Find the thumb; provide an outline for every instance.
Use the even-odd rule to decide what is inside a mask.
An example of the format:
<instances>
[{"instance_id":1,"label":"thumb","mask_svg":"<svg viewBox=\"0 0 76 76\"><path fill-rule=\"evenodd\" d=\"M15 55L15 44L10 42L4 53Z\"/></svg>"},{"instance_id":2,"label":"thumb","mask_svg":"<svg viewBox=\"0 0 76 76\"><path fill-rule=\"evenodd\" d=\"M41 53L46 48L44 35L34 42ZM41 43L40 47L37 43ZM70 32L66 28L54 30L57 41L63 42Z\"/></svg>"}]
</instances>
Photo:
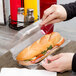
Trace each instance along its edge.
<instances>
[{"instance_id":1,"label":"thumb","mask_svg":"<svg viewBox=\"0 0 76 76\"><path fill-rule=\"evenodd\" d=\"M59 54L54 56L49 56L47 59L47 60L52 61L59 59L59 58L63 55Z\"/></svg>"}]
</instances>

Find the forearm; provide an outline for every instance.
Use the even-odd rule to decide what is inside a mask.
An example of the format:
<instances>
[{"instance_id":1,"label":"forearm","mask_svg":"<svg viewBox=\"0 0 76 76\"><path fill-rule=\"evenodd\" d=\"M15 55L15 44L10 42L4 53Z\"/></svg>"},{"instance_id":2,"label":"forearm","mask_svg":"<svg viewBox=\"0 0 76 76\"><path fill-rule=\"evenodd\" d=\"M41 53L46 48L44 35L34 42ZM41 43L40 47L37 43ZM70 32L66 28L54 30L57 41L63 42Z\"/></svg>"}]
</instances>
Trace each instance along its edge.
<instances>
[{"instance_id":1,"label":"forearm","mask_svg":"<svg viewBox=\"0 0 76 76\"><path fill-rule=\"evenodd\" d=\"M65 20L73 19L71 18L76 17L76 2L72 2L74 3L68 3L70 4L61 5L66 9L67 15L67 19Z\"/></svg>"},{"instance_id":2,"label":"forearm","mask_svg":"<svg viewBox=\"0 0 76 76\"><path fill-rule=\"evenodd\" d=\"M72 64L72 69L75 73L76 71L76 54L74 54Z\"/></svg>"}]
</instances>

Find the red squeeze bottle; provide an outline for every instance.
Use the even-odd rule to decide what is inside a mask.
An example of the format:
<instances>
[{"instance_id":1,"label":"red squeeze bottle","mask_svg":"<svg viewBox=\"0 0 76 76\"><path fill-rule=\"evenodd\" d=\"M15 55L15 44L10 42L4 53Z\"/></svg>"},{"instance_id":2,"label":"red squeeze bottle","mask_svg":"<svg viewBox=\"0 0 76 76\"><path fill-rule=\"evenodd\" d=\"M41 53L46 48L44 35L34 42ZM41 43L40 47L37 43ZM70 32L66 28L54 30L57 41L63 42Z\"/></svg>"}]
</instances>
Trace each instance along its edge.
<instances>
[{"instance_id":1,"label":"red squeeze bottle","mask_svg":"<svg viewBox=\"0 0 76 76\"><path fill-rule=\"evenodd\" d=\"M24 7L24 0L21 0L21 7Z\"/></svg>"},{"instance_id":2,"label":"red squeeze bottle","mask_svg":"<svg viewBox=\"0 0 76 76\"><path fill-rule=\"evenodd\" d=\"M48 34L52 32L53 32L54 26L53 24L50 24L46 26L44 24L41 28L42 31L43 29L43 34Z\"/></svg>"},{"instance_id":3,"label":"red squeeze bottle","mask_svg":"<svg viewBox=\"0 0 76 76\"><path fill-rule=\"evenodd\" d=\"M22 7L21 6L21 0L10 0L10 16L11 14L10 18L11 20L10 25L11 23L10 27L14 28L17 27L17 22L13 22L16 21L17 21L17 16L18 8ZM13 20L15 21L12 21Z\"/></svg>"},{"instance_id":4,"label":"red squeeze bottle","mask_svg":"<svg viewBox=\"0 0 76 76\"><path fill-rule=\"evenodd\" d=\"M44 11L45 10L51 6L51 5L56 4L57 4L57 0L40 0L40 18L42 18Z\"/></svg>"},{"instance_id":5,"label":"red squeeze bottle","mask_svg":"<svg viewBox=\"0 0 76 76\"><path fill-rule=\"evenodd\" d=\"M51 6L52 5L57 3L57 0L40 0L40 17L41 19L43 15L45 10ZM44 34L48 34L52 32L53 32L54 26L53 24L50 24L46 26L44 25L40 28L46 33Z\"/></svg>"}]
</instances>

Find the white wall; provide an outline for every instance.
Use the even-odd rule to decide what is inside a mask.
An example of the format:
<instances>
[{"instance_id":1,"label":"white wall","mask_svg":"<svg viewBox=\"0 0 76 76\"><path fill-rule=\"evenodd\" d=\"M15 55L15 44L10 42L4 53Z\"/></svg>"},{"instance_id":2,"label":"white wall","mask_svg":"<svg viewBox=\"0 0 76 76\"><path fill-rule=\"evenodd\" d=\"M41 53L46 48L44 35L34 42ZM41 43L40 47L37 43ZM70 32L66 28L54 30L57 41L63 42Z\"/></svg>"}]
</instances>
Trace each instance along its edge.
<instances>
[{"instance_id":1,"label":"white wall","mask_svg":"<svg viewBox=\"0 0 76 76\"><path fill-rule=\"evenodd\" d=\"M8 18L10 14L10 0L4 0L5 8L5 10L6 22L8 22ZM3 7L2 0L0 0L0 23L4 23L4 18L3 11Z\"/></svg>"},{"instance_id":2,"label":"white wall","mask_svg":"<svg viewBox=\"0 0 76 76\"><path fill-rule=\"evenodd\" d=\"M3 5L2 0L0 0L0 24L3 24L4 23L4 19L3 10Z\"/></svg>"},{"instance_id":3,"label":"white wall","mask_svg":"<svg viewBox=\"0 0 76 76\"><path fill-rule=\"evenodd\" d=\"M38 4L38 15L40 18L40 0L37 0Z\"/></svg>"},{"instance_id":4,"label":"white wall","mask_svg":"<svg viewBox=\"0 0 76 76\"><path fill-rule=\"evenodd\" d=\"M8 23L8 18L10 14L10 0L4 0L5 4L5 9L6 19L6 23Z\"/></svg>"},{"instance_id":5,"label":"white wall","mask_svg":"<svg viewBox=\"0 0 76 76\"><path fill-rule=\"evenodd\" d=\"M76 1L76 0L57 0L57 3L60 4L64 4Z\"/></svg>"}]
</instances>

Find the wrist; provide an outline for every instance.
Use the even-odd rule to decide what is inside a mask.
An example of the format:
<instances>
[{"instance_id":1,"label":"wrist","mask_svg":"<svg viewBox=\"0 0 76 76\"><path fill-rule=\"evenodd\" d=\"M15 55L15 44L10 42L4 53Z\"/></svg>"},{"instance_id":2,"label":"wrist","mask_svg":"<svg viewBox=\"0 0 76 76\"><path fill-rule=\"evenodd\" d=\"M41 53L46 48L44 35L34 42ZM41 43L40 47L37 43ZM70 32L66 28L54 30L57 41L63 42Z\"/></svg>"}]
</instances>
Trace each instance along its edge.
<instances>
[{"instance_id":1,"label":"wrist","mask_svg":"<svg viewBox=\"0 0 76 76\"><path fill-rule=\"evenodd\" d=\"M65 12L65 15L66 13L64 21L68 20L69 19L68 16L68 10L65 5L61 5L63 4L60 5L64 8Z\"/></svg>"},{"instance_id":2,"label":"wrist","mask_svg":"<svg viewBox=\"0 0 76 76\"><path fill-rule=\"evenodd\" d=\"M75 73L76 71L76 52L73 57L72 64L72 69Z\"/></svg>"}]
</instances>

